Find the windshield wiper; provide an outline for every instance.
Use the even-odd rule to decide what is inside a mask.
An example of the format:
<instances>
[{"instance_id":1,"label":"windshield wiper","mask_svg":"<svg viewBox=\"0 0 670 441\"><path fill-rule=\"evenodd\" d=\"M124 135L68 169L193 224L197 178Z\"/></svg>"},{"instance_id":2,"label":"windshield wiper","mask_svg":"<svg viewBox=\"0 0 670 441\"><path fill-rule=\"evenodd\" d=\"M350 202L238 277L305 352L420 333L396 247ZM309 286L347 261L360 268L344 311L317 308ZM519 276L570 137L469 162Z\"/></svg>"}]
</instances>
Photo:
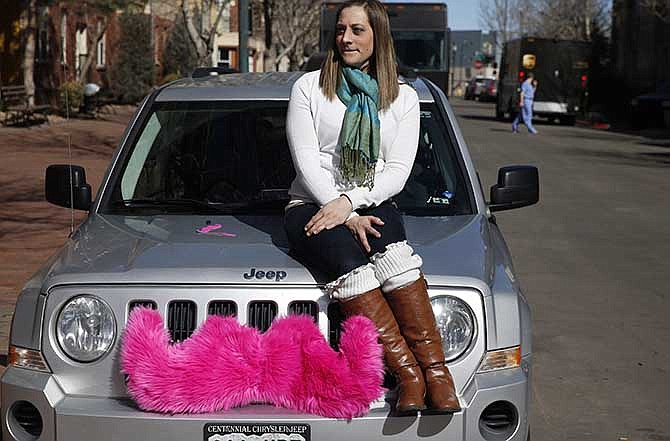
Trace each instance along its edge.
<instances>
[{"instance_id":1,"label":"windshield wiper","mask_svg":"<svg viewBox=\"0 0 670 441\"><path fill-rule=\"evenodd\" d=\"M210 212L217 212L226 211L218 208L217 205L203 201L192 199L125 199L123 200L115 201L116 207L135 208L170 208L193 209L203 210Z\"/></svg>"},{"instance_id":2,"label":"windshield wiper","mask_svg":"<svg viewBox=\"0 0 670 441\"><path fill-rule=\"evenodd\" d=\"M251 214L283 211L283 208L289 203L288 199L246 201L238 202L210 202L192 199L127 199L115 201L115 208L127 208L131 209L136 208L175 209L186 209L205 210L210 213L229 214Z\"/></svg>"}]
</instances>

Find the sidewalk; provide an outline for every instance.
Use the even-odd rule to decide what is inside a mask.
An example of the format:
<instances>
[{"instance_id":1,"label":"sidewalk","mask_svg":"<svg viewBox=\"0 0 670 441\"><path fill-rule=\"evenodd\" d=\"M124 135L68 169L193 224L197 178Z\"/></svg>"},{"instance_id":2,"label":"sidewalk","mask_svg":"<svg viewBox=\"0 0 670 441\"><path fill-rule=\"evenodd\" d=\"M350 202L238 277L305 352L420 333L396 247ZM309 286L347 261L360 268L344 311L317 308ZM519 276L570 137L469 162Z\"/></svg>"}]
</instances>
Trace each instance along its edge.
<instances>
[{"instance_id":1,"label":"sidewalk","mask_svg":"<svg viewBox=\"0 0 670 441\"><path fill-rule=\"evenodd\" d=\"M23 128L0 127L0 149L4 153L0 165L0 284L0 361L5 362L11 320L17 296L28 279L66 240L70 231L71 219L70 210L49 204L44 200L44 176L47 165L68 162L68 133L71 137L72 162L85 167L87 180L91 184L94 196L113 153L132 114L133 108L121 107L116 114L106 115L104 120L78 120L62 121L47 125ZM75 226L85 218L86 212L77 211L74 220Z\"/></svg>"}]
</instances>

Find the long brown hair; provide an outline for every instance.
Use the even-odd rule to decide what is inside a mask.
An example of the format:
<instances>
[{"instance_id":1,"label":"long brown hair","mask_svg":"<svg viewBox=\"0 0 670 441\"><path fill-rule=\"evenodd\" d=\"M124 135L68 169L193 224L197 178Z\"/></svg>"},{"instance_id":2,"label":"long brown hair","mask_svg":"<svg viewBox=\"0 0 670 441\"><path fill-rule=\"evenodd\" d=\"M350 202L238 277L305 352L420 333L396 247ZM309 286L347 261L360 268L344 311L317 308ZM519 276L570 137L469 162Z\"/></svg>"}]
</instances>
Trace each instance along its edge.
<instances>
[{"instance_id":1,"label":"long brown hair","mask_svg":"<svg viewBox=\"0 0 670 441\"><path fill-rule=\"evenodd\" d=\"M398 76L396 65L396 57L387 13L383 5L377 0L347 0L337 10L335 21L338 22L342 11L348 7L357 6L363 7L366 13L373 32L373 53L370 61L369 74L377 79L380 96L379 110L386 110L398 96L399 92ZM325 96L333 101L342 76L342 69L345 64L336 46L336 32L334 32L330 47L321 69L319 85Z\"/></svg>"}]
</instances>

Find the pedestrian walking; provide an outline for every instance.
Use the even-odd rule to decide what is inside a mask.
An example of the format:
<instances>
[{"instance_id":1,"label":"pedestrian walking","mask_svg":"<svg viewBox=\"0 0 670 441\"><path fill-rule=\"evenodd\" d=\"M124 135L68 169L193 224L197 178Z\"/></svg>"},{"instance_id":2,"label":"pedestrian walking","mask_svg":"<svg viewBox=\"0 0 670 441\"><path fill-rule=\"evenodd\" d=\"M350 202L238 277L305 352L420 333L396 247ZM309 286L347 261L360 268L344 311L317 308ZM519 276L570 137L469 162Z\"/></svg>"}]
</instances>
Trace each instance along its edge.
<instances>
[{"instance_id":1,"label":"pedestrian walking","mask_svg":"<svg viewBox=\"0 0 670 441\"><path fill-rule=\"evenodd\" d=\"M446 365L441 341L427 291L427 285L421 272L422 260L407 242L401 215L390 199L402 190L407 180L417 152L420 124L420 110L417 92L398 77L395 54L388 17L384 6L377 0L348 0L340 6L336 15L336 32L321 70L305 74L293 85L287 116L287 137L297 175L289 191L291 200L285 211L285 226L291 248L302 260L324 272L332 281L325 286L331 297L339 301L346 315L365 315L376 325L383 348L386 366L398 381L398 398L395 408L398 414L413 414L429 407L432 411L451 413L461 410L452 377Z\"/></svg>"},{"instance_id":2,"label":"pedestrian walking","mask_svg":"<svg viewBox=\"0 0 670 441\"><path fill-rule=\"evenodd\" d=\"M519 111L516 115L512 124L512 132L518 133L519 118L521 117L530 134L538 134L532 123L533 111L533 104L538 82L534 77L534 75L531 71L528 75L526 80L522 84L519 99Z\"/></svg>"}]
</instances>

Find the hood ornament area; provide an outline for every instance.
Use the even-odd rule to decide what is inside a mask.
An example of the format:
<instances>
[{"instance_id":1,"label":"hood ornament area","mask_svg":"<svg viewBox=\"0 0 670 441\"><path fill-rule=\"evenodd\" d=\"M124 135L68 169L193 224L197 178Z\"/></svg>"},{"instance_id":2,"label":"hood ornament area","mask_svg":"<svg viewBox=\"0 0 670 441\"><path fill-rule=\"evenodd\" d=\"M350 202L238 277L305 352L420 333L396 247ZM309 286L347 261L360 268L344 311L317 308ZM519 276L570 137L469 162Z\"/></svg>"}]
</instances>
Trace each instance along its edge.
<instances>
[{"instance_id":1,"label":"hood ornament area","mask_svg":"<svg viewBox=\"0 0 670 441\"><path fill-rule=\"evenodd\" d=\"M260 270L255 269L257 268L251 268L249 272L243 274L244 279L249 280L253 279L262 280L274 280L275 282L279 282L287 277L287 273L285 271L271 270L266 271Z\"/></svg>"}]
</instances>

